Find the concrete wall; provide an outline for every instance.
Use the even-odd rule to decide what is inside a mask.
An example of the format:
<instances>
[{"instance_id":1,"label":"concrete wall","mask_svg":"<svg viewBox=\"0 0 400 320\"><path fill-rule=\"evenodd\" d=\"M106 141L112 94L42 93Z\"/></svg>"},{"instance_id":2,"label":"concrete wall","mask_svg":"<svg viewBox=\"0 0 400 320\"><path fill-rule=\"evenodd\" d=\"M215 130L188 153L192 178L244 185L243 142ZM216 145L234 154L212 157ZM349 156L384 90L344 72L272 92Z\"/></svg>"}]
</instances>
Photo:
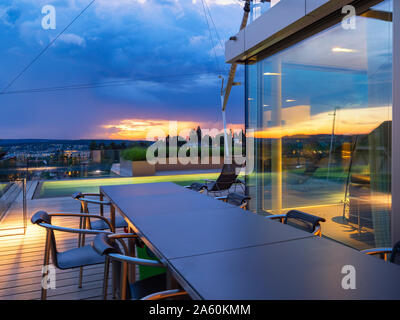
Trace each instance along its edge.
<instances>
[{"instance_id":1,"label":"concrete wall","mask_svg":"<svg viewBox=\"0 0 400 320\"><path fill-rule=\"evenodd\" d=\"M219 157L212 159L211 157L208 164L204 164L200 163L196 164L181 164L178 160L178 163L168 163L168 158L166 164L160 164L158 163L154 165L147 163L147 161L130 161L120 158L120 169L119 174L122 176L151 176L155 174L155 172L166 171L174 171L197 170L218 169L222 168L224 159L223 157Z\"/></svg>"},{"instance_id":2,"label":"concrete wall","mask_svg":"<svg viewBox=\"0 0 400 320\"><path fill-rule=\"evenodd\" d=\"M120 159L120 175L123 176L151 176L155 174L155 166L150 164L146 161L131 161Z\"/></svg>"},{"instance_id":3,"label":"concrete wall","mask_svg":"<svg viewBox=\"0 0 400 320\"><path fill-rule=\"evenodd\" d=\"M219 163L213 164L213 161L210 157L209 162L209 164L187 164L185 165L178 162L177 164L157 164L155 165L156 171L167 171L194 170L201 170L214 169L218 169L222 168L223 164L223 158L219 157L213 160Z\"/></svg>"}]
</instances>

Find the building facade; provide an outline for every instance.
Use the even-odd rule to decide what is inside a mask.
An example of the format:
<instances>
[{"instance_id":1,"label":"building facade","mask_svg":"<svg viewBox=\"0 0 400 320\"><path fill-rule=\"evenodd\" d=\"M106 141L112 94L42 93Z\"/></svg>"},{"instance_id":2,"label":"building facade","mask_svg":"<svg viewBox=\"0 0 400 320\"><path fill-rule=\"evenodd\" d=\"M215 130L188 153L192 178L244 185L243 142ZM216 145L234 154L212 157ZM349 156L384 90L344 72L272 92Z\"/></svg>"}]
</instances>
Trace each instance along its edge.
<instances>
[{"instance_id":1,"label":"building facade","mask_svg":"<svg viewBox=\"0 0 400 320\"><path fill-rule=\"evenodd\" d=\"M247 134L255 137L254 153L248 155L250 161L254 161L256 170L247 177L247 191L251 198L249 209L259 214L279 214L295 209L323 217L327 220L323 227L323 235L358 249L389 246L400 239L400 227L396 199L397 182L395 178L399 161L398 149L395 138L400 124L396 121L397 83L398 50L396 40L399 2L392 0L281 0L268 9L232 39L226 43L226 61L243 64L245 68L245 121Z\"/></svg>"}]
</instances>

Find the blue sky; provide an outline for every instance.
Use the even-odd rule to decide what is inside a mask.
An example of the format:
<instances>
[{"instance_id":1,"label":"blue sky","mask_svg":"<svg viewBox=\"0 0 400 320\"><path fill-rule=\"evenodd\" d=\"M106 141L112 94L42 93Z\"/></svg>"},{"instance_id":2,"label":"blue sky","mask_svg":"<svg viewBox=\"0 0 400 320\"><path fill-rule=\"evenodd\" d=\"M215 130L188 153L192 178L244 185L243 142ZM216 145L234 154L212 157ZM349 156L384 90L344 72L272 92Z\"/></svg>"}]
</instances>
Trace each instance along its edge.
<instances>
[{"instance_id":1,"label":"blue sky","mask_svg":"<svg viewBox=\"0 0 400 320\"><path fill-rule=\"evenodd\" d=\"M118 124L128 119L155 120L177 120L182 122L197 123L210 127L221 124L218 70L223 68L225 77L229 67L224 64L223 49L217 45L218 38L213 33L215 52L212 48L201 0L98 0L7 90L11 91L78 84L98 83L128 79L141 79L124 86L120 86L39 93L0 95L0 138L105 138L116 137ZM2 0L0 6L0 85L1 91L91 0ZM207 0L221 40L225 40L238 31L242 13L238 0ZM233 89L228 109L228 122L242 125L244 120L243 99L243 85ZM52 4L56 8L57 30L44 30L41 25L43 5ZM243 69L240 67L238 81L242 81ZM191 75L177 78L176 75Z\"/></svg>"}]
</instances>

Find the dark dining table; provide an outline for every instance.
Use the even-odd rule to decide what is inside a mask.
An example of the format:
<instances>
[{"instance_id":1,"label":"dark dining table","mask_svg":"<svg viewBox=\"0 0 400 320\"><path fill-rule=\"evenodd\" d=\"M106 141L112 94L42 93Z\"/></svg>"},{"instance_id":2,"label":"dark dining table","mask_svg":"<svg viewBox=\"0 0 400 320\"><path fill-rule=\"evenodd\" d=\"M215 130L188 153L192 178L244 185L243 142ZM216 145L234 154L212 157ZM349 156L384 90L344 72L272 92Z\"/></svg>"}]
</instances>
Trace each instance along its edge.
<instances>
[{"instance_id":1,"label":"dark dining table","mask_svg":"<svg viewBox=\"0 0 400 320\"><path fill-rule=\"evenodd\" d=\"M100 187L101 194L108 198L118 213L122 215L132 229L166 267L183 288L195 299L400 299L400 267L362 254L355 250L327 239L322 239L304 231L267 219L261 215L257 215L167 181L167 183L136 184ZM344 276L343 267L348 265L353 266L356 273L356 289L345 289L342 285Z\"/></svg>"}]
</instances>

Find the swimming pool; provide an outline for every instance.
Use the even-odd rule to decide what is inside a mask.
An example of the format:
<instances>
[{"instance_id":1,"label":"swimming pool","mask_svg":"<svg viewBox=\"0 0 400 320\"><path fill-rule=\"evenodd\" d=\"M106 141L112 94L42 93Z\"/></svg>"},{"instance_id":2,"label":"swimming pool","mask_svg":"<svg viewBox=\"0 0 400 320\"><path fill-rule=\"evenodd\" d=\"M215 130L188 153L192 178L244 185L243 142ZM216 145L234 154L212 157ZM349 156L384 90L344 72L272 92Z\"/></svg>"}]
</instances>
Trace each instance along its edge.
<instances>
[{"instance_id":1,"label":"swimming pool","mask_svg":"<svg viewBox=\"0 0 400 320\"><path fill-rule=\"evenodd\" d=\"M183 186L185 185L189 185L194 182L202 181L205 179L216 179L220 173L202 173L200 174L174 175L153 176L143 177L111 178L97 179L83 179L48 181L42 182L38 187L39 189L35 192L34 199L71 196L75 192L79 191L85 193L95 193L99 192L99 186L148 183L165 182L172 182Z\"/></svg>"}]
</instances>

